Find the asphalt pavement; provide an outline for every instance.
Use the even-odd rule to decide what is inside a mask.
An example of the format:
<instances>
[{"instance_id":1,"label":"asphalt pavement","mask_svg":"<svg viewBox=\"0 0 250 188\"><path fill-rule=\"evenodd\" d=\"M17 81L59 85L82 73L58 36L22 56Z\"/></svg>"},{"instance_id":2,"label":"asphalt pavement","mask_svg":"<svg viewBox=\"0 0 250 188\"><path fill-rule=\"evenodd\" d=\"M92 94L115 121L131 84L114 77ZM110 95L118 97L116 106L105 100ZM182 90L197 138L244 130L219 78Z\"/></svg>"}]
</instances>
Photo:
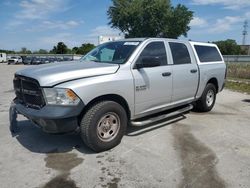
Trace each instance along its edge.
<instances>
[{"instance_id":1,"label":"asphalt pavement","mask_svg":"<svg viewBox=\"0 0 250 188\"><path fill-rule=\"evenodd\" d=\"M85 146L78 134L62 135L50 135L45 133L25 118L21 116L18 117L19 132L13 135L9 132L9 121L8 112L11 101L14 97L12 82L14 71L27 67L22 65L12 65L0 64L0 170L0 176L1 188L53 187L81 187L85 188L92 187L116 188L117 187L142 188L190 187L194 188L199 187L208 188L239 187L246 188L250 187L250 95L225 90L217 95L217 101L213 110L208 113L198 113L192 112L183 116L146 127L129 127L120 145L113 149L102 153L94 153Z\"/></svg>"}]
</instances>

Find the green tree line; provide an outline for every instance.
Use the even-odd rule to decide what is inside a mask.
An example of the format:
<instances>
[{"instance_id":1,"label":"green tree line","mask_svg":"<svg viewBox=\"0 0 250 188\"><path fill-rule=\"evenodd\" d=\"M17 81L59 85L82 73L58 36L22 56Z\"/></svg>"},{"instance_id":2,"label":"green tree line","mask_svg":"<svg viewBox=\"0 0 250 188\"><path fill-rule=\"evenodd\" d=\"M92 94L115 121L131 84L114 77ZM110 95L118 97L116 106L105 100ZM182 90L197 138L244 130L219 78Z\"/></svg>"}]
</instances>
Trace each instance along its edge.
<instances>
[{"instance_id":1,"label":"green tree line","mask_svg":"<svg viewBox=\"0 0 250 188\"><path fill-rule=\"evenodd\" d=\"M217 45L223 55L246 55L247 53L246 51L242 50L242 48L238 45L236 41L232 39L228 39L226 40L216 41L212 43L218 44Z\"/></svg>"},{"instance_id":2,"label":"green tree line","mask_svg":"<svg viewBox=\"0 0 250 188\"><path fill-rule=\"evenodd\" d=\"M69 48L66 44L62 42L57 42L59 43L50 50L40 49L36 51L32 51L26 48L27 47L22 47L20 51L8 50L0 49L0 52L10 54L75 54L84 55L94 48L96 46L93 44L89 43L85 43L78 47Z\"/></svg>"}]
</instances>

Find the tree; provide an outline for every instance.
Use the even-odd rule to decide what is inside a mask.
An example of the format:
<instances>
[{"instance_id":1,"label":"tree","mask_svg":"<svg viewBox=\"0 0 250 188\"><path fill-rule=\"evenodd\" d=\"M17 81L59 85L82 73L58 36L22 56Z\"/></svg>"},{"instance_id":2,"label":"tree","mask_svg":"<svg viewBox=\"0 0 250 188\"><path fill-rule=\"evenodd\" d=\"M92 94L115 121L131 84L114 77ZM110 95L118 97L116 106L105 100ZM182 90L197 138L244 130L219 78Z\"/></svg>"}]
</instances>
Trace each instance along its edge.
<instances>
[{"instance_id":1,"label":"tree","mask_svg":"<svg viewBox=\"0 0 250 188\"><path fill-rule=\"evenodd\" d=\"M193 17L193 12L188 10L188 8L180 4L175 7L171 6L170 0L113 0L113 5L108 9L107 13L110 20L109 24L114 28L121 30L125 35L125 37L162 37L177 38L181 35L187 36L187 33L190 29L189 24Z\"/></svg>"},{"instance_id":2,"label":"tree","mask_svg":"<svg viewBox=\"0 0 250 188\"><path fill-rule=\"evenodd\" d=\"M95 48L95 45L89 43L85 43L83 44L79 47L74 47L72 50L74 53L84 55L86 54L94 48Z\"/></svg>"},{"instance_id":3,"label":"tree","mask_svg":"<svg viewBox=\"0 0 250 188\"><path fill-rule=\"evenodd\" d=\"M229 39L222 41L217 41L212 43L218 44L216 45L218 46L220 50L223 55L239 55L243 54L242 55L245 53L241 50L241 48L237 43L235 40L231 39Z\"/></svg>"},{"instance_id":4,"label":"tree","mask_svg":"<svg viewBox=\"0 0 250 188\"><path fill-rule=\"evenodd\" d=\"M47 50L43 49L39 49L38 53L41 54L47 54L49 52Z\"/></svg>"},{"instance_id":5,"label":"tree","mask_svg":"<svg viewBox=\"0 0 250 188\"><path fill-rule=\"evenodd\" d=\"M78 54L79 47L73 47L72 50L73 55L74 54Z\"/></svg>"},{"instance_id":6,"label":"tree","mask_svg":"<svg viewBox=\"0 0 250 188\"><path fill-rule=\"evenodd\" d=\"M24 54L31 54L32 52L25 47L23 47L20 49L22 50L17 53Z\"/></svg>"},{"instance_id":7,"label":"tree","mask_svg":"<svg viewBox=\"0 0 250 188\"><path fill-rule=\"evenodd\" d=\"M51 55L52 54L56 54L57 50L57 47L55 46L54 45L52 50L50 50Z\"/></svg>"},{"instance_id":8,"label":"tree","mask_svg":"<svg viewBox=\"0 0 250 188\"><path fill-rule=\"evenodd\" d=\"M8 50L0 49L0 53L14 54L17 53L13 50Z\"/></svg>"},{"instance_id":9,"label":"tree","mask_svg":"<svg viewBox=\"0 0 250 188\"><path fill-rule=\"evenodd\" d=\"M32 52L35 54L48 54L48 51L44 49L40 49L37 51Z\"/></svg>"},{"instance_id":10,"label":"tree","mask_svg":"<svg viewBox=\"0 0 250 188\"><path fill-rule=\"evenodd\" d=\"M73 54L72 49L68 48L67 50L67 54Z\"/></svg>"},{"instance_id":11,"label":"tree","mask_svg":"<svg viewBox=\"0 0 250 188\"><path fill-rule=\"evenodd\" d=\"M54 46L52 50L51 49L50 53L59 54L66 54L68 50L68 47L62 42L58 42L57 46Z\"/></svg>"},{"instance_id":12,"label":"tree","mask_svg":"<svg viewBox=\"0 0 250 188\"><path fill-rule=\"evenodd\" d=\"M68 49L66 45L62 42L59 42L57 45L57 54L63 54L67 53L67 49Z\"/></svg>"}]
</instances>

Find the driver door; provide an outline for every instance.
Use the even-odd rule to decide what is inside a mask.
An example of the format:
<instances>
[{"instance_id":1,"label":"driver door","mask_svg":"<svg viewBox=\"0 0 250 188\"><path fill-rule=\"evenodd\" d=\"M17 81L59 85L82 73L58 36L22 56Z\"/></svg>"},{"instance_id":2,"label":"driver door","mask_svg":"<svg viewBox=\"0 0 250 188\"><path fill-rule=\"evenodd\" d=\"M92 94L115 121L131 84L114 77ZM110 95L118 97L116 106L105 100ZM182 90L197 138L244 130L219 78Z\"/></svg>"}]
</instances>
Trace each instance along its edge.
<instances>
[{"instance_id":1,"label":"driver door","mask_svg":"<svg viewBox=\"0 0 250 188\"><path fill-rule=\"evenodd\" d=\"M136 65L140 64L140 68L133 68L132 73L134 78L135 92L135 115L137 116L154 113L163 108L167 106L171 102L172 88L172 66L168 66L168 62L166 48L164 41L154 41L148 43L141 52L136 62ZM160 62L158 66L155 66L155 63L152 62L152 66L150 66L150 60ZM147 59L147 63L146 68L143 64L143 60Z\"/></svg>"}]
</instances>

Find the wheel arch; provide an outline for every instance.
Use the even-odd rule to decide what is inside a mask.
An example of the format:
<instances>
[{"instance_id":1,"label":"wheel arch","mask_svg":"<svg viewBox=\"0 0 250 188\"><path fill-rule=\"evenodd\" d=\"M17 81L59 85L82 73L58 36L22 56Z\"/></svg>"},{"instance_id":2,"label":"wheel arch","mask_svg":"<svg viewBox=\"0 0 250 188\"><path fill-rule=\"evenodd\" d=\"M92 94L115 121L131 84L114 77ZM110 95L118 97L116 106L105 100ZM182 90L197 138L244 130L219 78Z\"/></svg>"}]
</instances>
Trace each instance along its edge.
<instances>
[{"instance_id":1,"label":"wheel arch","mask_svg":"<svg viewBox=\"0 0 250 188\"><path fill-rule=\"evenodd\" d=\"M210 78L207 83L206 85L210 83L214 85L216 89L216 93L218 93L219 89L218 82L217 78L213 77L214 78Z\"/></svg>"},{"instance_id":2,"label":"wheel arch","mask_svg":"<svg viewBox=\"0 0 250 188\"><path fill-rule=\"evenodd\" d=\"M128 119L129 120L131 116L131 112L129 106L127 102L122 96L115 94L104 94L106 95L102 95L97 97L93 99L87 104L86 105L79 116L79 122L80 122L83 116L90 107L94 104L98 102L108 100L116 102L119 104L125 109Z\"/></svg>"}]
</instances>

